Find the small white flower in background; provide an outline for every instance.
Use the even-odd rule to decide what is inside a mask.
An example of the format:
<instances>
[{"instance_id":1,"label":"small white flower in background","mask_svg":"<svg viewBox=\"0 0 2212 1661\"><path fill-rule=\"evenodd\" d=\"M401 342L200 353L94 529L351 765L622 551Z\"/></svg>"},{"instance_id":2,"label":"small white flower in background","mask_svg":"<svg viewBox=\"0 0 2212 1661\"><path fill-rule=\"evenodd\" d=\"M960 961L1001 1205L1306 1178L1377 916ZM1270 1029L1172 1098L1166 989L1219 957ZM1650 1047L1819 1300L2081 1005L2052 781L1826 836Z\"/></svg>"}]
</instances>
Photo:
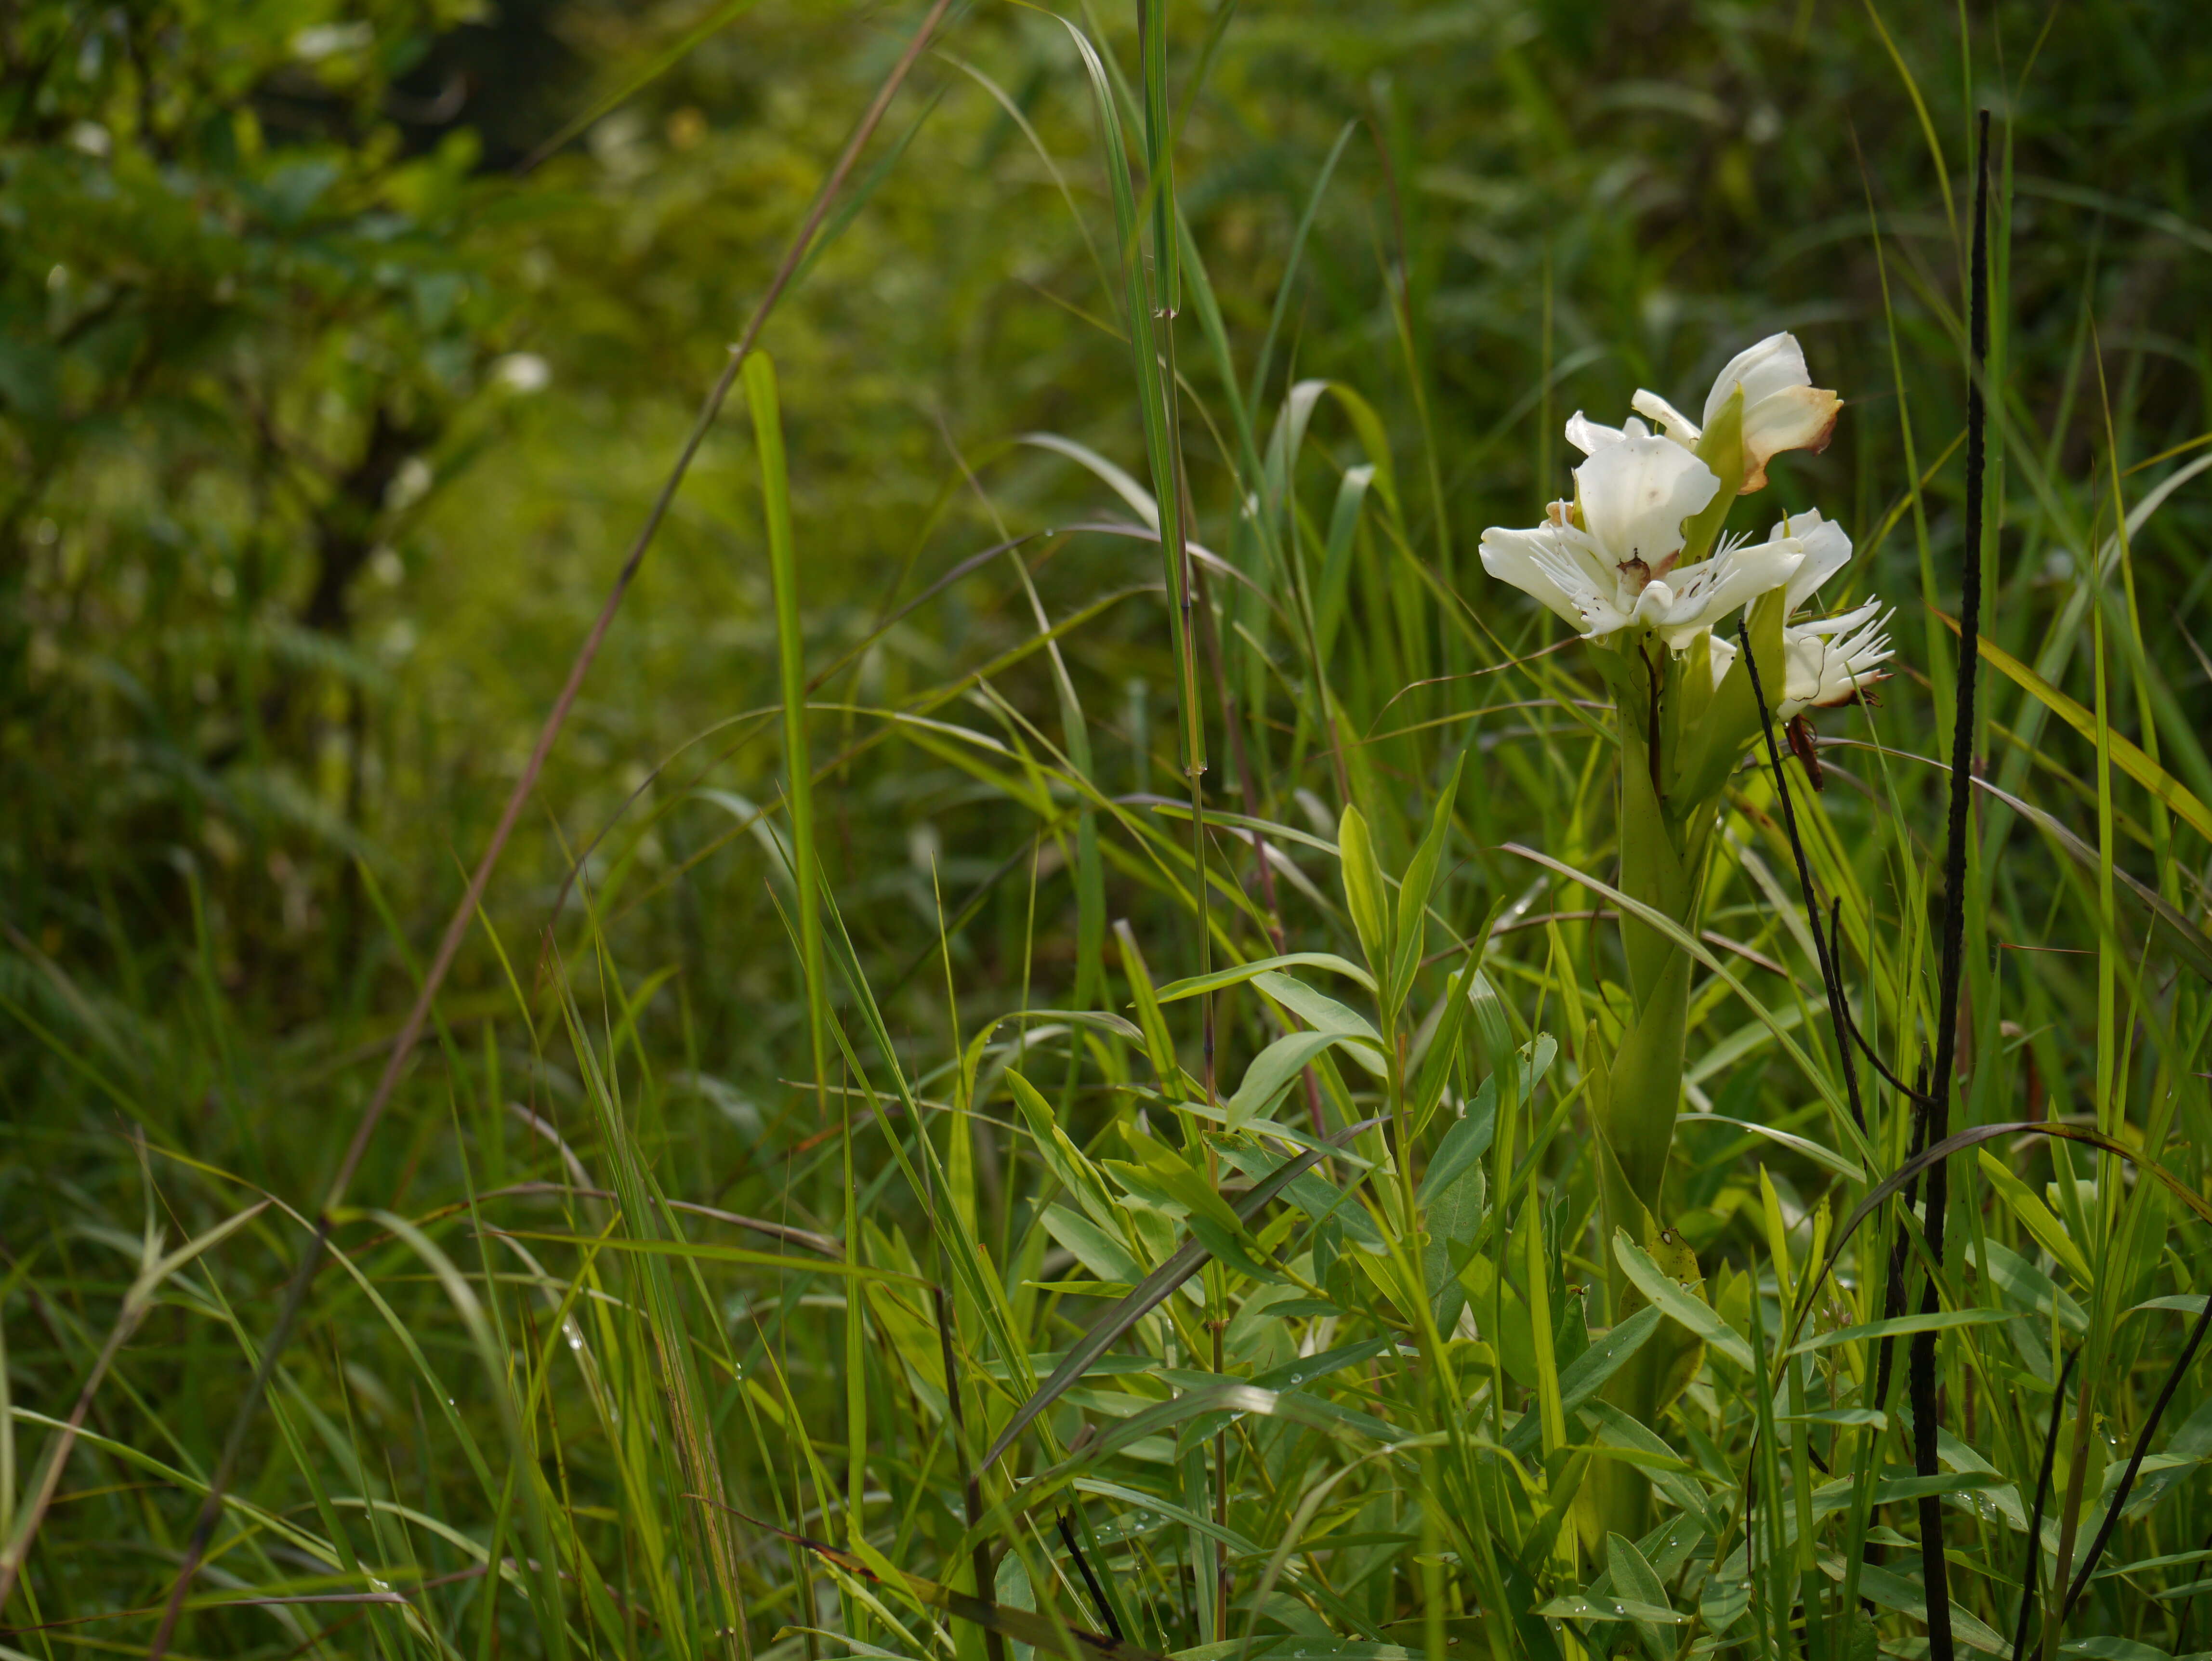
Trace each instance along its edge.
<instances>
[{"instance_id":1,"label":"small white flower in background","mask_svg":"<svg viewBox=\"0 0 2212 1661\"><path fill-rule=\"evenodd\" d=\"M1765 486L1765 466L1774 455L1793 449L1823 450L1831 437L1842 401L1833 391L1814 387L1803 353L1795 337L1784 332L1767 338L1734 357L1721 371L1705 400L1700 423L1693 423L1658 394L1639 388L1631 406L1658 425L1667 438L1692 449L1739 386L1742 392L1745 475L1738 493L1749 494ZM1625 439L1644 436L1650 429L1633 417L1620 429L1592 423L1578 411L1567 424L1566 437L1587 454Z\"/></svg>"},{"instance_id":2,"label":"small white flower in background","mask_svg":"<svg viewBox=\"0 0 2212 1661\"><path fill-rule=\"evenodd\" d=\"M534 353L520 352L507 355L495 361L491 368L492 378L500 385L519 394L528 395L542 391L550 383L550 368L545 359Z\"/></svg>"},{"instance_id":3,"label":"small white flower in background","mask_svg":"<svg viewBox=\"0 0 2212 1661\"><path fill-rule=\"evenodd\" d=\"M367 21L356 21L320 24L301 27L291 38L290 46L295 57L304 62L313 63L342 54L364 50L374 42L374 27Z\"/></svg>"},{"instance_id":4,"label":"small white flower in background","mask_svg":"<svg viewBox=\"0 0 2212 1661\"><path fill-rule=\"evenodd\" d=\"M416 454L402 461L385 490L384 506L387 511L397 513L405 511L427 496L434 482L434 471L426 459Z\"/></svg>"},{"instance_id":5,"label":"small white flower in background","mask_svg":"<svg viewBox=\"0 0 2212 1661\"><path fill-rule=\"evenodd\" d=\"M1677 650L1730 611L1790 580L1806 556L1798 539L1786 535L1763 544L1725 543L1710 558L1678 570L1686 521L1705 508L1721 488L1721 480L1681 445L1640 432L1601 443L1576 472L1577 502L1553 503L1547 524L1528 530L1487 529L1480 544L1481 560L1491 575L1524 590L1595 640L1638 623L1656 630Z\"/></svg>"}]
</instances>

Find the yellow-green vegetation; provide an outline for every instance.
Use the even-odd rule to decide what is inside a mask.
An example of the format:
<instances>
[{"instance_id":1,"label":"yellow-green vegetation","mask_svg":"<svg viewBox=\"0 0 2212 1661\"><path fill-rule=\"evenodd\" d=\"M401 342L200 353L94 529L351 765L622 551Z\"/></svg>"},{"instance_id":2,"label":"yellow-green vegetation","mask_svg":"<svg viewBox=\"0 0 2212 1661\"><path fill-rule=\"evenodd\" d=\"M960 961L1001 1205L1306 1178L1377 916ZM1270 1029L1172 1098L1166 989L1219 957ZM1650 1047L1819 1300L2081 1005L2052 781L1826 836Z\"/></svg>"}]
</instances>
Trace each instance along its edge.
<instances>
[{"instance_id":1,"label":"yellow-green vegetation","mask_svg":"<svg viewBox=\"0 0 2212 1661\"><path fill-rule=\"evenodd\" d=\"M396 0L21 0L0 27L0 1658L114 1655L1346 1661L2005 1655L2136 1661L2212 1652L2211 810L2211 40L2188 4L1158 0L1102 4Z\"/></svg>"}]
</instances>

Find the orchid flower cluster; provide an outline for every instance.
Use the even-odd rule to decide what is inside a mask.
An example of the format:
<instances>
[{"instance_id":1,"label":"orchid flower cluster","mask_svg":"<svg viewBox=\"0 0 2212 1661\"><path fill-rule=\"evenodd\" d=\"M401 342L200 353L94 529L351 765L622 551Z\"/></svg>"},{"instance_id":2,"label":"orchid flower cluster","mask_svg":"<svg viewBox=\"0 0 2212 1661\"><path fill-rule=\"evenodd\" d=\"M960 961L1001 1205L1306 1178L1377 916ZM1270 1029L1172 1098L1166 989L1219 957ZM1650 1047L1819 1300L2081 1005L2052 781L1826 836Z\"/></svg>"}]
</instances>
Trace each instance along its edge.
<instances>
[{"instance_id":1,"label":"orchid flower cluster","mask_svg":"<svg viewBox=\"0 0 2212 1661\"><path fill-rule=\"evenodd\" d=\"M1656 394L1639 389L1623 427L1606 427L1576 411L1565 435L1588 459L1575 470L1576 499L1551 503L1546 523L1528 530L1487 529L1480 549L1486 569L1540 600L1595 642L1640 647L1647 630L1679 657L1703 642L1717 689L1732 667L1738 648L1719 630L1738 609L1779 589L1785 676L1772 712L1785 721L1808 708L1846 703L1875 679L1890 653L1879 601L1838 616L1798 623L1790 619L1849 559L1852 546L1843 529L1814 509L1778 522L1763 540L1715 537L1730 499L1763 489L1771 458L1787 450L1825 448L1842 403L1832 391L1814 387L1798 342L1781 332L1740 353L1720 371L1698 424ZM1736 478L1729 491L1717 463Z\"/></svg>"},{"instance_id":2,"label":"orchid flower cluster","mask_svg":"<svg viewBox=\"0 0 2212 1661\"><path fill-rule=\"evenodd\" d=\"M1574 499L1553 502L1537 527L1486 530L1480 548L1486 569L1542 602L1595 646L1589 659L1613 691L1620 750L1618 821L1620 927L1628 998L1625 1019L1592 1024L1584 1049L1589 1114L1608 1236L1615 1239L1613 1319L1625 1318L1644 1296L1627 1272L1639 1250L1697 1294L1696 1260L1670 1225L1666 1185L1681 1099L1692 961L1680 942L1697 934L1712 839L1731 776L1771 721L1794 722L1808 708L1850 703L1878 678L1890 651L1879 601L1835 616L1797 618L1850 558L1850 537L1815 509L1784 517L1762 538L1723 535L1735 499L1763 489L1774 455L1826 447L1842 405L1835 392L1814 386L1800 344L1786 332L1760 341L1723 367L1696 423L1657 395L1640 390L1618 429L1574 414L1565 435L1586 459L1574 470ZM1650 1426L1697 1372L1700 1344L1688 1329L1671 1325L1639 1350L1607 1386L1607 1398ZM1633 1468L1607 1461L1593 1470L1577 1519L1589 1540L1639 1537L1648 1520L1649 1481Z\"/></svg>"}]
</instances>

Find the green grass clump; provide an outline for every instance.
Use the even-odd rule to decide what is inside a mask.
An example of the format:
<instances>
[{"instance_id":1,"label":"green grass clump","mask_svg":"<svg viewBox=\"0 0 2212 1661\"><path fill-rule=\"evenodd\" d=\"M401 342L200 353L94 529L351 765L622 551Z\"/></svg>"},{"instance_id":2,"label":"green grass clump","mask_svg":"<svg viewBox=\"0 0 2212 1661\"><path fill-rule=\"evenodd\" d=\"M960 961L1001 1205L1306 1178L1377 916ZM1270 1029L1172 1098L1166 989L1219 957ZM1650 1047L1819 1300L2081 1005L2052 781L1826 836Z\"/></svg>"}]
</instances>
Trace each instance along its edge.
<instances>
[{"instance_id":1,"label":"green grass clump","mask_svg":"<svg viewBox=\"0 0 2212 1661\"><path fill-rule=\"evenodd\" d=\"M620 11L579 3L490 24L423 7L91 20L56 3L2 23L13 111L0 157L7 639L0 1254L0 1654L1237 1658L2195 1654L2212 1646L2212 1392L2201 1372L2209 1183L2205 441L2203 33L2182 7L1994 8L1967 18L1806 7L953 8L865 17L776 6ZM1847 402L1831 447L1781 458L1738 532L1819 502L1858 547L1825 604L1898 602L1894 675L1800 747L1723 775L1698 876L1680 1108L1644 1242L1607 1228L1594 1101L1632 1021L1612 695L1587 649L1478 563L1478 535L1568 490L1565 417L1620 420L1639 385L1686 405L1740 345L1785 327ZM1966 502L1972 111L1994 107L1984 508ZM1962 574L1981 588L1973 804L1956 870L1945 861ZM531 751L630 548L645 556L538 772ZM1947 1148L1929 1153L1935 1059L1956 1050ZM482 115L421 113L464 62ZM1964 925L1956 1009L1942 970L1946 918ZM1665 1390L1613 1387L1665 1356Z\"/></svg>"}]
</instances>

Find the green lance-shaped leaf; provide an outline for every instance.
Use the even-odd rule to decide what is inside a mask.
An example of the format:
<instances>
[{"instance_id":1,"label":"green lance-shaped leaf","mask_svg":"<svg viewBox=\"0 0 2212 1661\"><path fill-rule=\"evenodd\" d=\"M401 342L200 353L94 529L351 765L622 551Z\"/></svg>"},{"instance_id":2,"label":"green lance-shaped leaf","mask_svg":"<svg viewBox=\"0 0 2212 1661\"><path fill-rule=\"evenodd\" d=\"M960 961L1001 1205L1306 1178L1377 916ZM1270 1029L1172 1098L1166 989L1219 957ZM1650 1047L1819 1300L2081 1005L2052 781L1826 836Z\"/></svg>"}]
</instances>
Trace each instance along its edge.
<instances>
[{"instance_id":1,"label":"green lance-shaped leaf","mask_svg":"<svg viewBox=\"0 0 2212 1661\"><path fill-rule=\"evenodd\" d=\"M1411 988L1425 942L1424 916L1437 880L1466 757L1463 751L1455 762L1433 807L1430 824L1409 864L1397 898L1395 928L1395 955L1389 978L1392 998L1401 1003Z\"/></svg>"},{"instance_id":2,"label":"green lance-shaped leaf","mask_svg":"<svg viewBox=\"0 0 2212 1661\"><path fill-rule=\"evenodd\" d=\"M1156 999L1159 1005L1220 989L1290 968L1304 966L1324 969L1352 979L1374 991L1375 981L1367 970L1335 954L1322 952L1296 952L1256 960L1197 977L1176 981L1157 989Z\"/></svg>"},{"instance_id":3,"label":"green lance-shaped leaf","mask_svg":"<svg viewBox=\"0 0 2212 1661\"><path fill-rule=\"evenodd\" d=\"M1340 1031L1321 1031L1293 1032L1269 1044L1251 1062L1235 1095L1226 1103L1227 1127L1233 1130L1271 1111L1305 1067L1324 1050L1339 1046L1362 1058L1373 1052L1358 1038Z\"/></svg>"},{"instance_id":4,"label":"green lance-shaped leaf","mask_svg":"<svg viewBox=\"0 0 2212 1661\"><path fill-rule=\"evenodd\" d=\"M1173 1100L1185 1098L1184 1079L1141 950L1126 918L1115 921L1114 931L1120 946L1121 962L1139 1015L1139 1024L1163 1092Z\"/></svg>"},{"instance_id":5,"label":"green lance-shaped leaf","mask_svg":"<svg viewBox=\"0 0 2212 1661\"><path fill-rule=\"evenodd\" d=\"M1356 806L1346 804L1340 822L1339 850L1348 906L1367 961L1381 984L1381 997L1387 1008L1392 1005L1390 925L1382 875L1375 855L1368 824Z\"/></svg>"},{"instance_id":6,"label":"green lance-shaped leaf","mask_svg":"<svg viewBox=\"0 0 2212 1661\"><path fill-rule=\"evenodd\" d=\"M1648 1304L1620 1321L1559 1373L1562 1411L1571 1415L1591 1401L1642 1349L1665 1318L1658 1309ZM1522 1457L1538 1446L1540 1429L1540 1415L1527 1414L1506 1436L1503 1445L1509 1452Z\"/></svg>"},{"instance_id":7,"label":"green lance-shaped leaf","mask_svg":"<svg viewBox=\"0 0 2212 1661\"><path fill-rule=\"evenodd\" d=\"M1616 1231L1613 1253L1629 1280L1661 1311L1747 1372L1753 1367L1750 1347L1711 1307L1686 1291L1623 1231Z\"/></svg>"}]
</instances>

